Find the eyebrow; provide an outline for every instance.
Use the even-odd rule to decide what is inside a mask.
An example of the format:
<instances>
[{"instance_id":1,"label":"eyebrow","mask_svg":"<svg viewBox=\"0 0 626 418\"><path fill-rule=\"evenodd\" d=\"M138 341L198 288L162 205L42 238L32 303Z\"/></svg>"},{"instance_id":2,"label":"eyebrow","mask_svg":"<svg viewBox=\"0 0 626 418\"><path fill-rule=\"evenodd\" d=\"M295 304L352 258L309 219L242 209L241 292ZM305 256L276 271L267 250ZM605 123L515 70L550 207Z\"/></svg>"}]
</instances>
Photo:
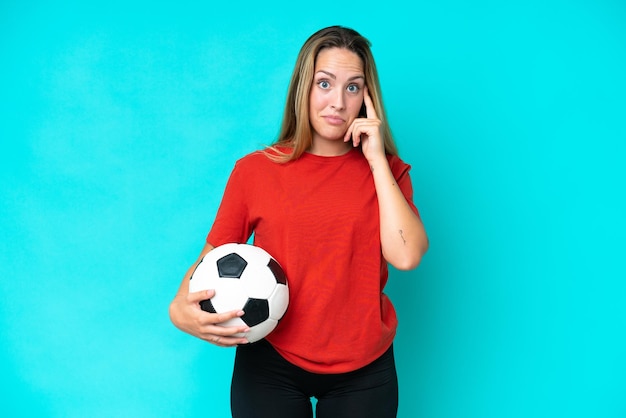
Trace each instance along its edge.
<instances>
[{"instance_id":1,"label":"eyebrow","mask_svg":"<svg viewBox=\"0 0 626 418\"><path fill-rule=\"evenodd\" d=\"M320 70L315 73L316 75L319 73L323 73L332 78L332 79L336 79L336 76L333 74L327 71L323 70ZM363 79L364 81L365 77L362 75L357 75L348 79L348 81L352 81L358 79Z\"/></svg>"}]
</instances>

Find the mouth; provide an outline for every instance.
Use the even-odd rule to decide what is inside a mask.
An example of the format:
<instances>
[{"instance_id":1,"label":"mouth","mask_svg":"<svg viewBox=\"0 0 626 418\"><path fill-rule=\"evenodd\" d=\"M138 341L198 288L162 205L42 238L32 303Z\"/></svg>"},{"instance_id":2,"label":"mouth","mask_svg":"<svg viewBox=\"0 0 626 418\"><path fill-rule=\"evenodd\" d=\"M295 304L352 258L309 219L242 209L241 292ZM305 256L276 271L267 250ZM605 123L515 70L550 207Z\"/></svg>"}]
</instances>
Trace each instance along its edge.
<instances>
[{"instance_id":1,"label":"mouth","mask_svg":"<svg viewBox=\"0 0 626 418\"><path fill-rule=\"evenodd\" d=\"M339 116L327 115L321 117L328 123L332 125L341 125L346 121Z\"/></svg>"}]
</instances>

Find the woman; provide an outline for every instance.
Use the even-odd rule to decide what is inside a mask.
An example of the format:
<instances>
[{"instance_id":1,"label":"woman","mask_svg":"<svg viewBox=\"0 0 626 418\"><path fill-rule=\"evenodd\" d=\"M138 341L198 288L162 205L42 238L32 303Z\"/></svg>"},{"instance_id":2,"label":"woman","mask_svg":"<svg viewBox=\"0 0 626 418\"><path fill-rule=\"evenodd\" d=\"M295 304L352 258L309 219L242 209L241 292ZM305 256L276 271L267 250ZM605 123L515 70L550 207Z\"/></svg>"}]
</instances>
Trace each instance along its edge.
<instances>
[{"instance_id":1,"label":"woman","mask_svg":"<svg viewBox=\"0 0 626 418\"><path fill-rule=\"evenodd\" d=\"M225 190L221 205L198 260L214 247L229 242L246 242L254 232L254 244L269 251L283 267L289 280L291 306L277 328L262 341L247 345L247 340L234 336L246 327L225 328L214 325L244 313L209 314L199 309L199 302L213 296L213 290L189 294L188 282L195 265L189 269L170 307L170 319L181 330L218 346L237 347L231 392L231 406L234 417L312 417L311 397L317 397L316 417L396 417L398 397L397 380L392 345L397 323L394 307L383 291L388 276L387 263L401 270L415 269L428 247L426 233L413 203L409 166L399 159L385 115L375 63L366 39L352 29L335 26L319 30L307 40L300 51L290 84L280 137L272 147L247 155L236 163Z\"/></svg>"}]
</instances>

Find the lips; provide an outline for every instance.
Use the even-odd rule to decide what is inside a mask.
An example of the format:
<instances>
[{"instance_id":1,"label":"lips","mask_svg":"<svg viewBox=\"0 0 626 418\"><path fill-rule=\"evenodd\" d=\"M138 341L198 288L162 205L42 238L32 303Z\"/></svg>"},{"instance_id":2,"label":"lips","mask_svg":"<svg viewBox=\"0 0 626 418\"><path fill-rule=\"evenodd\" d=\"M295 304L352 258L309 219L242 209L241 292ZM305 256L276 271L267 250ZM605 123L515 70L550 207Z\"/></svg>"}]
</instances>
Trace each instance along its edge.
<instances>
[{"instance_id":1,"label":"lips","mask_svg":"<svg viewBox=\"0 0 626 418\"><path fill-rule=\"evenodd\" d=\"M328 123L332 125L342 125L345 121L341 117L337 116L330 115L322 116L322 118Z\"/></svg>"}]
</instances>

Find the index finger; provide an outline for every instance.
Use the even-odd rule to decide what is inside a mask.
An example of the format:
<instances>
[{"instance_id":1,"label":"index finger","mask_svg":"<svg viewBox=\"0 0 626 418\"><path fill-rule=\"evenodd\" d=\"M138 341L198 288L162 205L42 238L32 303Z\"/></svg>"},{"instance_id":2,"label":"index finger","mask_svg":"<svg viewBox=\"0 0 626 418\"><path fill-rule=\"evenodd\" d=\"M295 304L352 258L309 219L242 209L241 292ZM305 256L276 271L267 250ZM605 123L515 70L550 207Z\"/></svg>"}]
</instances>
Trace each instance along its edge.
<instances>
[{"instance_id":1,"label":"index finger","mask_svg":"<svg viewBox=\"0 0 626 418\"><path fill-rule=\"evenodd\" d=\"M233 310L235 311L221 312L223 313L210 314L215 316L216 319L214 321L215 324L221 324L230 320L231 319L243 316L245 312L242 310ZM241 332L241 326L232 326L230 327L221 327L224 328L233 328L231 329L240 328L237 332ZM247 329L247 325L244 324L244 328Z\"/></svg>"},{"instance_id":2,"label":"index finger","mask_svg":"<svg viewBox=\"0 0 626 418\"><path fill-rule=\"evenodd\" d=\"M367 87L366 85L364 88L364 102L366 110L366 115L368 119L377 119L378 117L376 112Z\"/></svg>"}]
</instances>

